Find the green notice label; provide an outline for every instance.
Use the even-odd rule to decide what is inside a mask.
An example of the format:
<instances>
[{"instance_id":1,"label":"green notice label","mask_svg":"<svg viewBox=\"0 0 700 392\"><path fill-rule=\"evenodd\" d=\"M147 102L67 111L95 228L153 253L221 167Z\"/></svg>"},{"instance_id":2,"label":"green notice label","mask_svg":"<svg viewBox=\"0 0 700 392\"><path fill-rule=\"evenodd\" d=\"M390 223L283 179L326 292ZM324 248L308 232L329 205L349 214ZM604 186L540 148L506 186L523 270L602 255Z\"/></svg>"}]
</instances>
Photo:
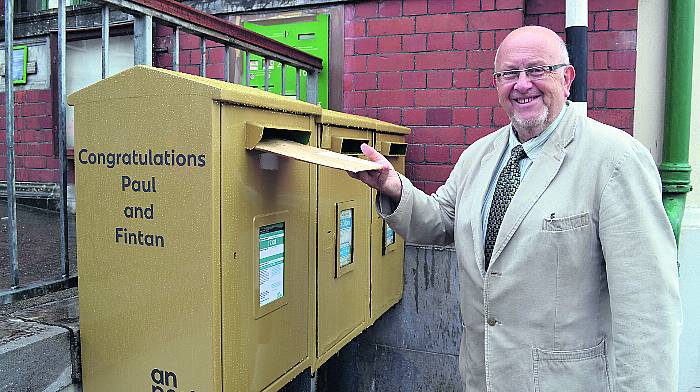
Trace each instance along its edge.
<instances>
[{"instance_id":1,"label":"green notice label","mask_svg":"<svg viewBox=\"0 0 700 392\"><path fill-rule=\"evenodd\" d=\"M259 229L259 288L260 294L259 303L261 307L271 302L284 296L284 250L285 234L284 223L277 223L272 225L264 226Z\"/></svg>"}]
</instances>

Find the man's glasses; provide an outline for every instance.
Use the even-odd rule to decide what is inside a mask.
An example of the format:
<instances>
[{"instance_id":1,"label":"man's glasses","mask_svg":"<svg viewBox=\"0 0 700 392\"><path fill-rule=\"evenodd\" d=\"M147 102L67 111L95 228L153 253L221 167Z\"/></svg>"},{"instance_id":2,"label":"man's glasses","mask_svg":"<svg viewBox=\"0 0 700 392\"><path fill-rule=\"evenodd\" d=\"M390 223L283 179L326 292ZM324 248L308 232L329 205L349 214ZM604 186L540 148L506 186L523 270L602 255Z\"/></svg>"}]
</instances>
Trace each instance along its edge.
<instances>
[{"instance_id":1,"label":"man's glasses","mask_svg":"<svg viewBox=\"0 0 700 392\"><path fill-rule=\"evenodd\" d=\"M556 64L554 65L543 65L530 67L523 69L507 70L493 73L493 78L496 83L503 84L517 81L521 72L524 72L527 78L532 81L541 79L543 78L552 72L570 64Z\"/></svg>"}]
</instances>

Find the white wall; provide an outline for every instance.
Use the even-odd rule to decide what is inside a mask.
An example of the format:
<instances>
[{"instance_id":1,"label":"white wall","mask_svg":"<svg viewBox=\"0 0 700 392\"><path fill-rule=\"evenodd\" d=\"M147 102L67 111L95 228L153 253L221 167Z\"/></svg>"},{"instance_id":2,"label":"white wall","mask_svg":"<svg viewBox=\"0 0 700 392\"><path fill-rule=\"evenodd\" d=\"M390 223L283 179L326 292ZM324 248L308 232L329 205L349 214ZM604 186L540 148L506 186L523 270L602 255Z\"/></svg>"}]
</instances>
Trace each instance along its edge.
<instances>
[{"instance_id":1,"label":"white wall","mask_svg":"<svg viewBox=\"0 0 700 392\"><path fill-rule=\"evenodd\" d=\"M700 140L700 111L696 110L691 110L690 150L689 161L692 170L691 175L691 182L696 190L688 193L688 207L700 208L700 146L697 145ZM695 48L693 58L693 91L691 105L692 108L698 108L700 104L700 7L700 3L695 3L695 19L694 40Z\"/></svg>"},{"instance_id":2,"label":"white wall","mask_svg":"<svg viewBox=\"0 0 700 392\"><path fill-rule=\"evenodd\" d=\"M698 143L700 139L700 113L696 110L691 110L689 157L689 162L691 166L691 184L696 190L688 193L679 246L681 297L683 301L684 325L681 343L679 391L683 392L696 391L700 390L700 313L698 305L700 304L700 254L700 147ZM693 56L693 89L691 107L696 108L700 103L700 35L700 9L696 3L694 38L695 49Z\"/></svg>"},{"instance_id":3,"label":"white wall","mask_svg":"<svg viewBox=\"0 0 700 392\"><path fill-rule=\"evenodd\" d=\"M697 307L700 302L700 224L700 147L697 142L700 138L700 111L694 110L691 115L691 134L689 154L691 169L691 183L697 190L688 194L685 215L683 219L679 244L680 284L682 303L684 316L680 347L679 392L694 392L700 388L700 312ZM638 5L637 69L635 95L634 136L649 148L658 163L661 161L664 124L664 103L666 48L666 28L668 13L668 0L640 0ZM700 103L700 49L694 51L694 62L692 107L698 107ZM700 7L696 6L694 38L696 48L700 48Z\"/></svg>"},{"instance_id":4,"label":"white wall","mask_svg":"<svg viewBox=\"0 0 700 392\"><path fill-rule=\"evenodd\" d=\"M102 54L102 42L100 38L66 42L66 91L68 95L102 79ZM109 38L109 68L108 77L133 66L134 62L134 51L133 36L117 36ZM68 149L74 147L74 108L70 105L67 109L66 140Z\"/></svg>"},{"instance_id":5,"label":"white wall","mask_svg":"<svg viewBox=\"0 0 700 392\"><path fill-rule=\"evenodd\" d=\"M633 130L635 138L639 140L649 149L658 165L661 161L664 121L664 101L666 46L667 0L639 0L638 8L637 52L635 94L635 106Z\"/></svg>"}]
</instances>

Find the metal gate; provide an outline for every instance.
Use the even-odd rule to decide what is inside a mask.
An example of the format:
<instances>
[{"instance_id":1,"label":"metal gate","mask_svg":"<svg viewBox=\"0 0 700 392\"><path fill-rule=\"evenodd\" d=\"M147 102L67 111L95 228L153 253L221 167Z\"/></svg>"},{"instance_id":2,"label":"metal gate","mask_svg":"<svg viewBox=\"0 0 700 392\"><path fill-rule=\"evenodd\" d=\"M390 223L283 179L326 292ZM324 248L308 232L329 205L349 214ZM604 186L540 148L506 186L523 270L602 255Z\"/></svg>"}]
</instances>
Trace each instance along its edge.
<instances>
[{"instance_id":1,"label":"metal gate","mask_svg":"<svg viewBox=\"0 0 700 392\"><path fill-rule=\"evenodd\" d=\"M204 13L173 0L96 0L83 6L101 6L102 79L108 76L109 62L110 12L118 11L128 15L128 19L133 23L134 64L153 65L154 24L172 27L172 70L180 71L180 38L183 33L195 35L200 38L200 75L206 77L206 42L210 41L224 46L224 80L234 82L231 60L233 50L241 51L243 60L241 84L250 85L250 54L262 56L266 90L268 89L271 61L280 62L283 74L286 66L296 69L297 98L300 97L301 78L305 77L307 88L306 101L318 103L318 76L322 68L322 60L316 57L243 28L209 14ZM14 43L14 0L4 0L5 62L5 131L7 210L6 222L8 241L9 289L0 289L0 303L7 303L77 285L77 276L71 276L71 266L69 254L70 230L70 219L67 202L69 164L67 160L66 135L66 0L58 0L57 15L57 53L58 65L52 88L57 89L58 141L58 154L60 181L57 185L60 234L60 254L55 255L61 267L52 278L36 282L20 282L20 263L27 260L18 260L17 213L17 197L15 150L15 103L13 63ZM287 82L283 76L281 83L283 92Z\"/></svg>"}]
</instances>

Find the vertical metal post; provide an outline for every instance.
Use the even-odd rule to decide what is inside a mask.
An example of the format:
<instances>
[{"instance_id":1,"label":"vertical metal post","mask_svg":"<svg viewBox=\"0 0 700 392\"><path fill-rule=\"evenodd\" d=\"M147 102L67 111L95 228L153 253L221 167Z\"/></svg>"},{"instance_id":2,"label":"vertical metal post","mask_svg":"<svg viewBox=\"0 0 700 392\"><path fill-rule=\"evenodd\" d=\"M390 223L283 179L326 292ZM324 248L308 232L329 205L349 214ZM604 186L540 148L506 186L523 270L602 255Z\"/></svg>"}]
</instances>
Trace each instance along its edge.
<instances>
[{"instance_id":1,"label":"vertical metal post","mask_svg":"<svg viewBox=\"0 0 700 392\"><path fill-rule=\"evenodd\" d=\"M265 58L263 62L264 70L264 91L268 91L269 89L269 81L270 73L269 68L270 62L268 58Z\"/></svg>"},{"instance_id":2,"label":"vertical metal post","mask_svg":"<svg viewBox=\"0 0 700 392\"><path fill-rule=\"evenodd\" d=\"M227 82L231 82L231 72L230 67L231 63L230 61L231 51L231 47L229 46L225 46L224 63L224 80Z\"/></svg>"},{"instance_id":3,"label":"vertical metal post","mask_svg":"<svg viewBox=\"0 0 700 392\"><path fill-rule=\"evenodd\" d=\"M282 63L281 68L281 95L284 96L286 95L286 64Z\"/></svg>"},{"instance_id":4,"label":"vertical metal post","mask_svg":"<svg viewBox=\"0 0 700 392\"><path fill-rule=\"evenodd\" d=\"M173 71L179 71L180 59L179 60L180 42L180 26L175 26L173 33L173 49L172 53L173 59Z\"/></svg>"},{"instance_id":5,"label":"vertical metal post","mask_svg":"<svg viewBox=\"0 0 700 392\"><path fill-rule=\"evenodd\" d=\"M574 80L571 87L571 93L569 98L575 111L583 116L587 116L587 100L588 46L587 42L588 34L588 0L566 0L566 41L570 58L570 63L574 66L577 76Z\"/></svg>"},{"instance_id":6,"label":"vertical metal post","mask_svg":"<svg viewBox=\"0 0 700 392\"><path fill-rule=\"evenodd\" d=\"M105 5L102 9L102 77L103 79L107 77L109 72L109 38L110 34L109 29L109 6Z\"/></svg>"},{"instance_id":7,"label":"vertical metal post","mask_svg":"<svg viewBox=\"0 0 700 392\"><path fill-rule=\"evenodd\" d=\"M67 203L67 192L68 174L66 154L66 108L67 106L65 84L66 50L66 0L59 0L58 9L58 103L59 122L58 123L59 146L60 188L60 228L61 236L60 241L61 255L61 259L63 267L63 279L69 278L68 228Z\"/></svg>"},{"instance_id":8,"label":"vertical metal post","mask_svg":"<svg viewBox=\"0 0 700 392\"><path fill-rule=\"evenodd\" d=\"M318 71L313 69L307 71L307 102L314 104L318 104Z\"/></svg>"},{"instance_id":9,"label":"vertical metal post","mask_svg":"<svg viewBox=\"0 0 700 392\"><path fill-rule=\"evenodd\" d=\"M136 15L134 18L134 63L138 65L152 65L153 29L153 21L152 16L144 15Z\"/></svg>"},{"instance_id":10,"label":"vertical metal post","mask_svg":"<svg viewBox=\"0 0 700 392\"><path fill-rule=\"evenodd\" d=\"M13 8L13 0L4 0L5 20L5 84L6 126L6 144L7 164L6 173L7 181L7 192L8 238L11 275L11 288L16 288L19 284L18 274L17 243L16 203L15 188L15 169L14 146L14 99L13 76L12 60L13 48L13 19L14 15Z\"/></svg>"},{"instance_id":11,"label":"vertical metal post","mask_svg":"<svg viewBox=\"0 0 700 392\"><path fill-rule=\"evenodd\" d=\"M244 72L245 80L244 85L246 86L250 86L250 53L248 52L244 52L245 60L245 68Z\"/></svg>"},{"instance_id":12,"label":"vertical metal post","mask_svg":"<svg viewBox=\"0 0 700 392\"><path fill-rule=\"evenodd\" d=\"M205 77L206 77L206 45L205 38L201 36L200 41L200 76Z\"/></svg>"},{"instance_id":13,"label":"vertical metal post","mask_svg":"<svg viewBox=\"0 0 700 392\"><path fill-rule=\"evenodd\" d=\"M301 99L301 95L300 82L301 78L300 77L300 69L298 68L296 68L296 99L299 100Z\"/></svg>"}]
</instances>

